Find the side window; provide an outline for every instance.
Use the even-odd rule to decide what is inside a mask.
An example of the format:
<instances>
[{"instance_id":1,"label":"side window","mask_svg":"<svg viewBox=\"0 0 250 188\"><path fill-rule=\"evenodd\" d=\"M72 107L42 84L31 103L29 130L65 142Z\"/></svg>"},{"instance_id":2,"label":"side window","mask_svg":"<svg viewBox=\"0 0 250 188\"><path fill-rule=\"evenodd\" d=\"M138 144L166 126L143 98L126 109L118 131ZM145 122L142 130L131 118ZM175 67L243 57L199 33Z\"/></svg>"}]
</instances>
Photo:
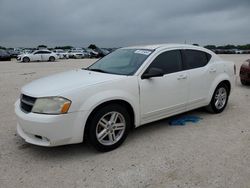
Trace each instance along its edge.
<instances>
[{"instance_id":1,"label":"side window","mask_svg":"<svg viewBox=\"0 0 250 188\"><path fill-rule=\"evenodd\" d=\"M168 74L180 71L182 70L182 63L181 52L178 50L173 50L171 51L163 52L163 53L156 57L149 67L159 68L163 70L164 72L164 74Z\"/></svg>"},{"instance_id":2,"label":"side window","mask_svg":"<svg viewBox=\"0 0 250 188\"><path fill-rule=\"evenodd\" d=\"M42 51L38 51L33 54L42 54Z\"/></svg>"},{"instance_id":3,"label":"side window","mask_svg":"<svg viewBox=\"0 0 250 188\"><path fill-rule=\"evenodd\" d=\"M52 52L47 51L43 51L43 54L50 54Z\"/></svg>"},{"instance_id":4,"label":"side window","mask_svg":"<svg viewBox=\"0 0 250 188\"><path fill-rule=\"evenodd\" d=\"M211 55L206 53L206 52L201 51L197 50L183 50L183 53L185 65L186 69L192 69L201 67L206 66L210 59L211 59Z\"/></svg>"}]
</instances>

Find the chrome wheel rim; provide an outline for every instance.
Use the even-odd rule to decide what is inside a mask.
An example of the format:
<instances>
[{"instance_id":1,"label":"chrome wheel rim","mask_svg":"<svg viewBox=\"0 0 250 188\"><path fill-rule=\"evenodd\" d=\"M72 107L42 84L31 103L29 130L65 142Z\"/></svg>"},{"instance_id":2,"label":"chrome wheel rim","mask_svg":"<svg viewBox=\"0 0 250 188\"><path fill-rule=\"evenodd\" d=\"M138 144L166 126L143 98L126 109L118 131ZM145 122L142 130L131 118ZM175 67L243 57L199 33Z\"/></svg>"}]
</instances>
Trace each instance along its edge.
<instances>
[{"instance_id":1,"label":"chrome wheel rim","mask_svg":"<svg viewBox=\"0 0 250 188\"><path fill-rule=\"evenodd\" d=\"M126 125L125 119L123 115L121 113L117 112L113 111L115 112L110 112L101 117L96 127L96 137L98 141L99 142L104 145L112 145L118 142L122 137L125 131Z\"/></svg>"},{"instance_id":2,"label":"chrome wheel rim","mask_svg":"<svg viewBox=\"0 0 250 188\"><path fill-rule=\"evenodd\" d=\"M222 87L218 89L215 94L215 107L219 110L223 108L225 106L227 98L227 92L225 88L223 87Z\"/></svg>"}]
</instances>

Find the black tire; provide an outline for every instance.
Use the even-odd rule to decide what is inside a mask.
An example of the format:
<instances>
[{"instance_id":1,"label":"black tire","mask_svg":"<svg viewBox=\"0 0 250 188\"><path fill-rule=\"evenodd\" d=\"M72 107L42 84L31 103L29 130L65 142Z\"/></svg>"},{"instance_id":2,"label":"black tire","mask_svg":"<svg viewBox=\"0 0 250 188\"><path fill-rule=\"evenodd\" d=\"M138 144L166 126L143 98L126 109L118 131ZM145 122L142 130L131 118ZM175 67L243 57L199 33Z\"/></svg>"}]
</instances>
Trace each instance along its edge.
<instances>
[{"instance_id":1,"label":"black tire","mask_svg":"<svg viewBox=\"0 0 250 188\"><path fill-rule=\"evenodd\" d=\"M87 139L89 139L89 141L98 151L105 152L113 150L120 146L123 143L127 136L130 129L131 123L129 114L127 110L122 106L118 104L110 104L108 105L103 107L96 111L90 119L87 131ZM100 120L109 116L109 113L115 113L119 114L119 117L122 116L125 123L125 127L123 130L116 130L118 137L116 141L115 139L115 143L109 143L109 145L106 144L110 141L106 141L106 140L110 140L110 134L114 134L115 136L115 130L111 133L109 132L113 131L106 128L102 128L104 129L99 132L106 130L107 130L105 134L109 134L103 137L103 142L108 142L106 143L101 143L97 137L98 132L97 134L99 127L100 129ZM112 126L111 121L111 116L110 114L110 119L108 120L109 124L108 123L107 127L111 127ZM119 134L119 132L117 131L123 131L123 132ZM113 124L116 125L118 124Z\"/></svg>"},{"instance_id":2,"label":"black tire","mask_svg":"<svg viewBox=\"0 0 250 188\"><path fill-rule=\"evenodd\" d=\"M28 57L24 57L23 60L23 62L28 63L26 62L30 62L30 58Z\"/></svg>"},{"instance_id":3,"label":"black tire","mask_svg":"<svg viewBox=\"0 0 250 188\"><path fill-rule=\"evenodd\" d=\"M56 61L55 60L55 57L51 56L50 58L49 56L49 61L52 62Z\"/></svg>"},{"instance_id":4,"label":"black tire","mask_svg":"<svg viewBox=\"0 0 250 188\"><path fill-rule=\"evenodd\" d=\"M250 83L242 79L241 80L241 84L244 85L248 85L246 86L250 85Z\"/></svg>"},{"instance_id":5,"label":"black tire","mask_svg":"<svg viewBox=\"0 0 250 188\"><path fill-rule=\"evenodd\" d=\"M227 85L223 83L220 83L216 88L213 95L209 105L206 108L209 112L217 114L217 113L221 113L226 107L228 102L229 94L229 89ZM216 105L217 100L216 97L216 96L220 90L225 91L226 97L225 102L222 103L224 104L220 106Z\"/></svg>"}]
</instances>

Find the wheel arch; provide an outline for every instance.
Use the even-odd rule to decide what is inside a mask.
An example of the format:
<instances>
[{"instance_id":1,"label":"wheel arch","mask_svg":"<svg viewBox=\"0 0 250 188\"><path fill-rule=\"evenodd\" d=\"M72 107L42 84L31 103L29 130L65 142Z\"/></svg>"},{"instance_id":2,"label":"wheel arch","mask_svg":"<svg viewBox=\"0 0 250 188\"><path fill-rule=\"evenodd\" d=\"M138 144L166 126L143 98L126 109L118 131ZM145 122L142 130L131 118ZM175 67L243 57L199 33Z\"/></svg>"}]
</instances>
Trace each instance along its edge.
<instances>
[{"instance_id":1,"label":"wheel arch","mask_svg":"<svg viewBox=\"0 0 250 188\"><path fill-rule=\"evenodd\" d=\"M224 74L220 75L220 76L216 78L211 87L209 93L209 97L207 103L210 103L211 100L215 90L219 84L223 83L227 86L229 91L229 95L230 95L232 87L232 84L228 75Z\"/></svg>"},{"instance_id":2,"label":"wheel arch","mask_svg":"<svg viewBox=\"0 0 250 188\"><path fill-rule=\"evenodd\" d=\"M50 55L48 61L52 61L51 60L52 57L54 62L56 59L55 55Z\"/></svg>"},{"instance_id":3,"label":"wheel arch","mask_svg":"<svg viewBox=\"0 0 250 188\"><path fill-rule=\"evenodd\" d=\"M97 111L105 106L112 104L118 104L126 108L131 118L131 128L135 128L136 124L135 126L136 116L135 111L132 105L127 101L123 99L111 99L113 100L108 100L97 105L93 108L87 117L84 129L84 138L88 137L87 136L88 129L90 124L90 121L93 116Z\"/></svg>"},{"instance_id":4,"label":"wheel arch","mask_svg":"<svg viewBox=\"0 0 250 188\"><path fill-rule=\"evenodd\" d=\"M224 80L222 81L217 85L224 83L222 84L225 84L226 85L229 93L227 94L230 95L231 91L231 84L229 80Z\"/></svg>"},{"instance_id":5,"label":"wheel arch","mask_svg":"<svg viewBox=\"0 0 250 188\"><path fill-rule=\"evenodd\" d=\"M28 56L23 56L21 59L21 61L22 63L24 58L28 58L30 62L31 60L32 59Z\"/></svg>"}]
</instances>

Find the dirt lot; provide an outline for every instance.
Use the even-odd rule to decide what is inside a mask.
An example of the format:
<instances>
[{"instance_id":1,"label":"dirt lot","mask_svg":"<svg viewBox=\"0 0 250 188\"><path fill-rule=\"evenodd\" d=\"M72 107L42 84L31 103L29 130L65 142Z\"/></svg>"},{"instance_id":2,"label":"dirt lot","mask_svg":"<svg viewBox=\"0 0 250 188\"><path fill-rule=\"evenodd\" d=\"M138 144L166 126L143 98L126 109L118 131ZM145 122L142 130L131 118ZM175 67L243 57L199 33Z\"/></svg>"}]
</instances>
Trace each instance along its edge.
<instances>
[{"instance_id":1,"label":"dirt lot","mask_svg":"<svg viewBox=\"0 0 250 188\"><path fill-rule=\"evenodd\" d=\"M203 119L198 123L189 123L185 126L169 126L167 119L141 127L132 132L122 146L114 151L106 153L99 153L86 144L71 145L52 148L37 147L26 143L16 134L16 119L13 105L19 95L20 88L30 81L53 73L87 66L94 60L63 60L59 62L31 63L26 64L18 63L14 60L10 62L0 62L0 95L1 99L0 112L0 187L101 187L200 187L220 187L243 188L250 187L250 87L242 87L238 78L236 87L230 98L228 106L222 114L214 115L209 114L202 110L197 110L187 113L199 116ZM250 57L249 55L225 55L221 57L235 62L238 68L243 61Z\"/></svg>"}]
</instances>

